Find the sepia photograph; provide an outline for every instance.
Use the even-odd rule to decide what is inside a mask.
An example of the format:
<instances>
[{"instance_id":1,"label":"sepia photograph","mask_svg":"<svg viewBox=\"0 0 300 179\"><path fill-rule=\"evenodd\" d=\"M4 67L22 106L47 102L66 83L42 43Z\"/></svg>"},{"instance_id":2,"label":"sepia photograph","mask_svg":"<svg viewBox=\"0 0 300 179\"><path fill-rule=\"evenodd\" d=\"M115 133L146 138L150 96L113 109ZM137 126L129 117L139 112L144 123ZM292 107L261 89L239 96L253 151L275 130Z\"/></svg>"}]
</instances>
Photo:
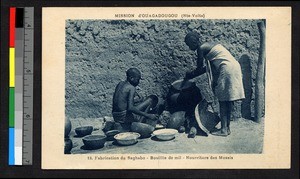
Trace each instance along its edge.
<instances>
[{"instance_id":1,"label":"sepia photograph","mask_svg":"<svg viewBox=\"0 0 300 179\"><path fill-rule=\"evenodd\" d=\"M193 7L111 8L43 8L42 77L42 169L237 169L290 168L291 135L290 137L291 111L290 104L291 90L291 9L286 7Z\"/></svg>"},{"instance_id":2,"label":"sepia photograph","mask_svg":"<svg viewBox=\"0 0 300 179\"><path fill-rule=\"evenodd\" d=\"M65 154L101 153L134 153L138 154L157 153L167 154L172 153L250 153L263 153L264 128L265 44L265 20L257 19L234 20L230 19L222 20L133 20L71 20L66 20L66 33L65 48L66 52L65 79Z\"/></svg>"}]
</instances>

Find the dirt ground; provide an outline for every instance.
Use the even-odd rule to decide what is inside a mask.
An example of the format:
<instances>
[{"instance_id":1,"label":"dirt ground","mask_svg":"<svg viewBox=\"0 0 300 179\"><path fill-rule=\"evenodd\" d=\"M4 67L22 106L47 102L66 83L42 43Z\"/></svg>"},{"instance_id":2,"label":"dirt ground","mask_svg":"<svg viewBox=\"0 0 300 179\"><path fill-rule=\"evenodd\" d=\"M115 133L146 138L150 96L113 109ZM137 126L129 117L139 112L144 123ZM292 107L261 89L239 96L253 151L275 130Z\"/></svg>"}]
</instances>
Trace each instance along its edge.
<instances>
[{"instance_id":1,"label":"dirt ground","mask_svg":"<svg viewBox=\"0 0 300 179\"><path fill-rule=\"evenodd\" d=\"M73 147L70 154L83 154L87 153L108 154L149 154L153 153L158 154L166 154L189 153L197 153L202 154L206 153L215 154L225 153L234 154L240 154L245 153L249 154L254 153L263 153L264 126L263 122L259 124L249 120L241 118L231 122L231 134L226 137L215 136L211 135L205 136L197 136L194 138L188 138L186 133L178 133L174 139L169 141L158 141L154 136L144 139L139 139L136 144L129 146L120 146L112 141L107 141L103 148L95 150L86 150L81 138L76 137L74 130L77 126L92 125L97 129L91 134L103 134L102 128L103 120L99 118L97 119L71 119L72 125L72 130L70 134L70 137L73 143Z\"/></svg>"}]
</instances>

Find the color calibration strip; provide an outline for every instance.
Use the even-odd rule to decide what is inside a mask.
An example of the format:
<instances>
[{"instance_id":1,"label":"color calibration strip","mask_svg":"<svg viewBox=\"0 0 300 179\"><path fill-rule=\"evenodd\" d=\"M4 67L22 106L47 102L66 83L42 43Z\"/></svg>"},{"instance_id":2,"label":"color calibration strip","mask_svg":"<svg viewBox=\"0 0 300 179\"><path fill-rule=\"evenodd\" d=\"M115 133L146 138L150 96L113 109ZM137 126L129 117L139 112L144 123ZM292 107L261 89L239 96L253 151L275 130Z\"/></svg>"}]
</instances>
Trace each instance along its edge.
<instances>
[{"instance_id":1,"label":"color calibration strip","mask_svg":"<svg viewBox=\"0 0 300 179\"><path fill-rule=\"evenodd\" d=\"M10 7L9 32L9 165L14 165L16 164L15 159L15 138L15 132L14 128L15 118L15 112L14 114L15 108L15 58L15 28L16 8L12 7L11 9Z\"/></svg>"},{"instance_id":2,"label":"color calibration strip","mask_svg":"<svg viewBox=\"0 0 300 179\"><path fill-rule=\"evenodd\" d=\"M10 28L9 47L9 165L28 165L32 164L32 151L33 113L33 26L34 28L33 19L34 19L33 12L33 8L28 7L20 8L10 7L10 23L9 30Z\"/></svg>"}]
</instances>

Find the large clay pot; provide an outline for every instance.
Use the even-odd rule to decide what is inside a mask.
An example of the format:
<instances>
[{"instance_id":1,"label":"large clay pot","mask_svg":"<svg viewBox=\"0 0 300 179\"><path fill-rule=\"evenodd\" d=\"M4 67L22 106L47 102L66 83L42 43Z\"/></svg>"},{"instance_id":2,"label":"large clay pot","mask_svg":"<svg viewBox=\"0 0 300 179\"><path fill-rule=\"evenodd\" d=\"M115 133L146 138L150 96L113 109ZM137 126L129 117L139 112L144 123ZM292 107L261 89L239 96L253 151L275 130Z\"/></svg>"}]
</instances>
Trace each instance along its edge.
<instances>
[{"instance_id":1,"label":"large clay pot","mask_svg":"<svg viewBox=\"0 0 300 179\"><path fill-rule=\"evenodd\" d=\"M175 113L171 114L171 116L167 124L167 128L178 129L179 129L179 127L183 125L185 120L185 112L183 111L179 111L177 112L173 112Z\"/></svg>"},{"instance_id":2,"label":"large clay pot","mask_svg":"<svg viewBox=\"0 0 300 179\"><path fill-rule=\"evenodd\" d=\"M181 80L177 80L171 84L168 95L167 96L167 101L168 109L169 109L171 113L178 111L185 111L189 109L194 109L195 106L202 100L202 96L201 95L200 90L196 85L196 83L191 80L185 80L187 81Z\"/></svg>"},{"instance_id":3,"label":"large clay pot","mask_svg":"<svg viewBox=\"0 0 300 179\"><path fill-rule=\"evenodd\" d=\"M70 151L72 150L73 146L72 140L68 138L65 138L64 143L65 141L64 152L66 154L70 154L71 152Z\"/></svg>"},{"instance_id":4,"label":"large clay pot","mask_svg":"<svg viewBox=\"0 0 300 179\"><path fill-rule=\"evenodd\" d=\"M71 122L67 117L65 120L65 132L64 130L65 136L64 134L65 138L68 138L70 132L72 127Z\"/></svg>"},{"instance_id":5,"label":"large clay pot","mask_svg":"<svg viewBox=\"0 0 300 179\"><path fill-rule=\"evenodd\" d=\"M152 126L148 124L137 122L133 122L131 125L131 130L132 132L136 132L140 134L141 136L141 138L145 138L150 137L152 132L154 131L155 127Z\"/></svg>"}]
</instances>

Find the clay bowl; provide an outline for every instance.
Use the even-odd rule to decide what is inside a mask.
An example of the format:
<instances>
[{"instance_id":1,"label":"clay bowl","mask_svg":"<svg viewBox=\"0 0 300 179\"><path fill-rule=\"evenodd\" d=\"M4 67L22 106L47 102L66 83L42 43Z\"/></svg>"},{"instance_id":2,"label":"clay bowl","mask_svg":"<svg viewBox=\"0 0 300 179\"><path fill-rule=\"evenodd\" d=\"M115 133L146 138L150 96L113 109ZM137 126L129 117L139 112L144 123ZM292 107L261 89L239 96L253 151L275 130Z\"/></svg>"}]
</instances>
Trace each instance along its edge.
<instances>
[{"instance_id":1,"label":"clay bowl","mask_svg":"<svg viewBox=\"0 0 300 179\"><path fill-rule=\"evenodd\" d=\"M82 139L84 144L87 149L98 149L104 147L104 145L106 141L107 137L104 135L88 135L86 136Z\"/></svg>"},{"instance_id":2,"label":"clay bowl","mask_svg":"<svg viewBox=\"0 0 300 179\"><path fill-rule=\"evenodd\" d=\"M120 131L118 130L112 130L108 131L105 133L107 137L107 140L110 141L114 140L114 137L115 135L120 133Z\"/></svg>"},{"instance_id":3,"label":"clay bowl","mask_svg":"<svg viewBox=\"0 0 300 179\"><path fill-rule=\"evenodd\" d=\"M137 122L133 122L131 125L131 131L134 132L139 133L141 136L141 138L145 138L150 137L152 132L154 131L155 127L152 126L148 124Z\"/></svg>"},{"instance_id":4,"label":"clay bowl","mask_svg":"<svg viewBox=\"0 0 300 179\"><path fill-rule=\"evenodd\" d=\"M183 111L176 111L178 112L173 112L175 113L171 114L171 116L167 124L167 128L177 129L184 124L185 118L185 112Z\"/></svg>"},{"instance_id":5,"label":"clay bowl","mask_svg":"<svg viewBox=\"0 0 300 179\"><path fill-rule=\"evenodd\" d=\"M79 127L75 128L75 131L78 137L83 137L87 135L90 135L91 134L93 130L93 126L81 126L83 127Z\"/></svg>"},{"instance_id":6,"label":"clay bowl","mask_svg":"<svg viewBox=\"0 0 300 179\"><path fill-rule=\"evenodd\" d=\"M152 133L157 137L157 139L165 141L170 140L174 138L175 138L175 134L179 133L178 132L177 130L173 129L159 129L161 130L157 130Z\"/></svg>"},{"instance_id":7,"label":"clay bowl","mask_svg":"<svg viewBox=\"0 0 300 179\"><path fill-rule=\"evenodd\" d=\"M179 91L191 88L194 84L195 86L195 82L191 80L187 80L179 79L181 80L177 80L175 81L171 84L174 89Z\"/></svg>"},{"instance_id":8,"label":"clay bowl","mask_svg":"<svg viewBox=\"0 0 300 179\"><path fill-rule=\"evenodd\" d=\"M127 146L128 145L132 145L138 142L137 141L137 140L140 136L140 134L135 132L122 132L124 133L120 133L114 136L114 138L117 142L118 144Z\"/></svg>"},{"instance_id":9,"label":"clay bowl","mask_svg":"<svg viewBox=\"0 0 300 179\"><path fill-rule=\"evenodd\" d=\"M156 124L155 129L156 130L157 130L165 128L162 124Z\"/></svg>"}]
</instances>

